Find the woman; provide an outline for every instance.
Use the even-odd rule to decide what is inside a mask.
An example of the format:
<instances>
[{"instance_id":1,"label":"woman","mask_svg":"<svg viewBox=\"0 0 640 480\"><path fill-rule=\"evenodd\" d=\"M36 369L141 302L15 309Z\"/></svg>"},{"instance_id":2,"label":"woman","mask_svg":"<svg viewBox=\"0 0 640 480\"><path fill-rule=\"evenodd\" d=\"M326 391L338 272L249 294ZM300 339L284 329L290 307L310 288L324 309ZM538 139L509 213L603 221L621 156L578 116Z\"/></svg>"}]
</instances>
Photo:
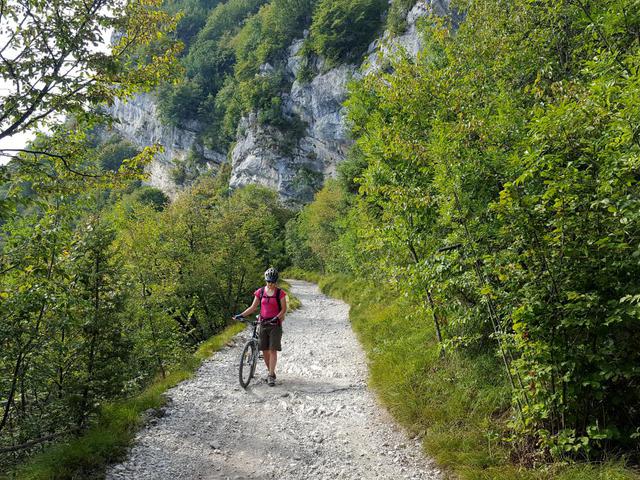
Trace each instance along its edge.
<instances>
[{"instance_id":1,"label":"woman","mask_svg":"<svg viewBox=\"0 0 640 480\"><path fill-rule=\"evenodd\" d=\"M281 348L282 325L287 309L286 292L277 286L279 272L271 266L264 274L266 285L255 291L253 303L244 311L233 318L241 319L254 313L260 305L259 321L260 325L260 346L268 372L267 382L269 386L275 386L276 375L275 371L277 362L277 355Z\"/></svg>"}]
</instances>

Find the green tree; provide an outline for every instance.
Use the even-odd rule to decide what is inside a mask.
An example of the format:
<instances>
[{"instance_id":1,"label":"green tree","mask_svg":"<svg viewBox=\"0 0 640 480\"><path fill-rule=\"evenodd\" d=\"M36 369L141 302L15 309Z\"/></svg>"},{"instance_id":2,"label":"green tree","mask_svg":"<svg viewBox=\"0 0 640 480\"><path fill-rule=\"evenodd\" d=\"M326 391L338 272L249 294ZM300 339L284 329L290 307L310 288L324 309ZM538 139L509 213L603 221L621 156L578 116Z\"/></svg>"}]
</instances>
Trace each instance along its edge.
<instances>
[{"instance_id":1,"label":"green tree","mask_svg":"<svg viewBox=\"0 0 640 480\"><path fill-rule=\"evenodd\" d=\"M98 158L97 160L102 170L110 172L117 172L120 168L125 160L135 158L141 151L128 142L117 137L114 137L104 144L101 144L98 149Z\"/></svg>"},{"instance_id":2,"label":"green tree","mask_svg":"<svg viewBox=\"0 0 640 480\"><path fill-rule=\"evenodd\" d=\"M150 81L168 77L173 64L172 59L178 45L158 43L158 36L163 37L176 21L158 9L160 1L118 1L94 0L89 2L77 1L52 1L45 4L33 1L12 0L3 2L0 11L0 21L7 33L1 49L6 53L0 60L0 74L7 82L0 107L0 140L50 122L52 114L76 115L86 111L87 103L100 104L150 86ZM96 43L109 40L102 38L103 31L113 28L122 33L109 53L104 53L95 48ZM153 68L137 60L134 50L142 46L153 46ZM32 77L35 71L39 77Z\"/></svg>"},{"instance_id":3,"label":"green tree","mask_svg":"<svg viewBox=\"0 0 640 480\"><path fill-rule=\"evenodd\" d=\"M162 210L169 204L169 198L163 191L157 188L149 186L144 186L135 190L132 195L136 201L143 205L148 205L157 210Z\"/></svg>"},{"instance_id":4,"label":"green tree","mask_svg":"<svg viewBox=\"0 0 640 480\"><path fill-rule=\"evenodd\" d=\"M69 253L72 293L75 301L70 312L77 320L82 337L82 343L78 353L80 357L71 387L76 421L81 426L86 422L88 414L94 411L101 400L117 396L130 376L128 357L131 351L132 341L125 335L123 310L125 299L125 285L121 261L113 249L113 243L116 235L114 230L102 217L102 213L98 211L89 215L86 222L78 225L72 248Z\"/></svg>"}]
</instances>

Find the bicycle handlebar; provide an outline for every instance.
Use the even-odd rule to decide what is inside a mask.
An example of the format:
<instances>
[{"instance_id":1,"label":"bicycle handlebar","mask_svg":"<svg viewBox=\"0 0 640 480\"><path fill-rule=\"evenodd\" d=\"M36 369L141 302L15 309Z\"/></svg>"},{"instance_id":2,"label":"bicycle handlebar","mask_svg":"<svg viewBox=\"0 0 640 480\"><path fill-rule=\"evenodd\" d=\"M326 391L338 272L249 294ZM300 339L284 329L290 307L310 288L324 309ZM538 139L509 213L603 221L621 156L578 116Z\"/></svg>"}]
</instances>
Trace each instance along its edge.
<instances>
[{"instance_id":1,"label":"bicycle handlebar","mask_svg":"<svg viewBox=\"0 0 640 480\"><path fill-rule=\"evenodd\" d=\"M248 318L239 314L232 317L232 319L239 321L253 324L276 325L279 323L279 319L277 316L270 319L264 319L260 322L260 316L258 315L256 316L256 320L249 320Z\"/></svg>"},{"instance_id":2,"label":"bicycle handlebar","mask_svg":"<svg viewBox=\"0 0 640 480\"><path fill-rule=\"evenodd\" d=\"M277 316L270 319L265 319L259 323L267 325L276 325L279 323L279 319Z\"/></svg>"}]
</instances>

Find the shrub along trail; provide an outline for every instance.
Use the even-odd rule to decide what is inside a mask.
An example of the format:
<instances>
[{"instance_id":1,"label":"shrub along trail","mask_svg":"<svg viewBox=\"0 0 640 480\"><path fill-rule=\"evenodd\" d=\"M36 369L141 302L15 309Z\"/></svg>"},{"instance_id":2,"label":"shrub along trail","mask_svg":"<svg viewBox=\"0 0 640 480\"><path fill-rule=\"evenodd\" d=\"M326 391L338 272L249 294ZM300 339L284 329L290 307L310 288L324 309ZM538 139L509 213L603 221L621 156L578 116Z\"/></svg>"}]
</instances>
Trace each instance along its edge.
<instances>
[{"instance_id":1,"label":"shrub along trail","mask_svg":"<svg viewBox=\"0 0 640 480\"><path fill-rule=\"evenodd\" d=\"M110 467L106 479L297 479L441 479L441 474L423 454L418 440L408 438L391 420L367 388L365 356L349 325L347 304L322 295L314 284L291 280L293 292L302 301L302 307L288 315L284 326L283 351L279 360L277 385L271 388L262 380L267 372L264 365L259 365L255 379L245 391L238 386L237 361L244 341L251 332L246 331L237 336L233 346L225 348L203 363L194 378L168 391L170 401L162 417L153 419L137 435L135 444L124 463Z\"/></svg>"}]
</instances>

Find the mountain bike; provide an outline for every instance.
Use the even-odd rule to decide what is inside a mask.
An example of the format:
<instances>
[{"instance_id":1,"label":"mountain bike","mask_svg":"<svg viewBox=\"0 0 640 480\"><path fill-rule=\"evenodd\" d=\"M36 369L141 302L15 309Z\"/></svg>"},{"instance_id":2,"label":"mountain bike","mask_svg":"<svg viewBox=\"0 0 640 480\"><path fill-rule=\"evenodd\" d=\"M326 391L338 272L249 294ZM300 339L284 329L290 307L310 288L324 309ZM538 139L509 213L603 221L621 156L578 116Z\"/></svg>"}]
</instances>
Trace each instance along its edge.
<instances>
[{"instance_id":1,"label":"mountain bike","mask_svg":"<svg viewBox=\"0 0 640 480\"><path fill-rule=\"evenodd\" d=\"M278 319L271 319L271 321L258 322L259 315L255 318L257 319L250 322L253 328L251 337L244 346L240 357L239 366L239 381L242 388L246 389L254 375L259 355L259 326L265 324L275 324ZM242 322L247 320L238 318Z\"/></svg>"}]
</instances>

